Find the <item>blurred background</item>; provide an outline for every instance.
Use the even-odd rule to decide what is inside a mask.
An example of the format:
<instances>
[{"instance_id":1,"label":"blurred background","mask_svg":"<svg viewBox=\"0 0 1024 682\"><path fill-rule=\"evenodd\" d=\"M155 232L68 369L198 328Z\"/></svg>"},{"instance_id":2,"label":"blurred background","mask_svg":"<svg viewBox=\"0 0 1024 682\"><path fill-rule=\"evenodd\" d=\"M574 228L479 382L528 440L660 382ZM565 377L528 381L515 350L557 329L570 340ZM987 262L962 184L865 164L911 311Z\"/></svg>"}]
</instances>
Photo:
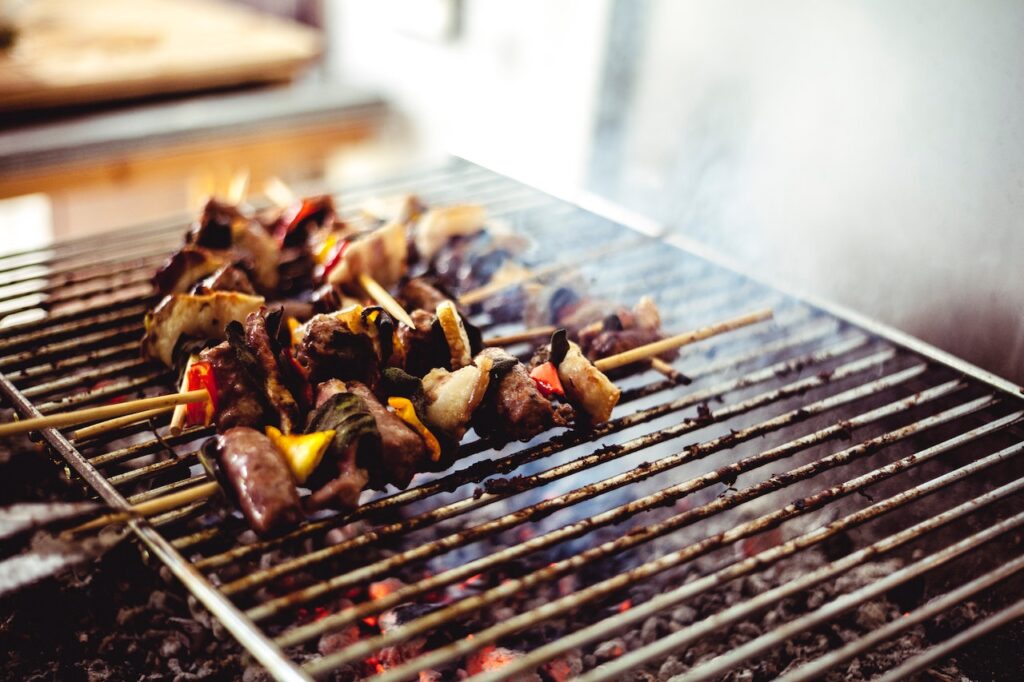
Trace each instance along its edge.
<instances>
[{"instance_id":1,"label":"blurred background","mask_svg":"<svg viewBox=\"0 0 1024 682\"><path fill-rule=\"evenodd\" d=\"M754 273L834 301L897 327L1020 383L1024 381L1024 67L1024 3L1007 0L841 0L700 2L679 0L301 0L230 2L207 0L18 0L2 2L6 46L0 56L0 248L10 251L173 215L186 215L210 192L223 192L235 170L249 168L253 186L276 174L298 189L344 186L459 154L547 190L599 195L729 255Z\"/></svg>"}]
</instances>

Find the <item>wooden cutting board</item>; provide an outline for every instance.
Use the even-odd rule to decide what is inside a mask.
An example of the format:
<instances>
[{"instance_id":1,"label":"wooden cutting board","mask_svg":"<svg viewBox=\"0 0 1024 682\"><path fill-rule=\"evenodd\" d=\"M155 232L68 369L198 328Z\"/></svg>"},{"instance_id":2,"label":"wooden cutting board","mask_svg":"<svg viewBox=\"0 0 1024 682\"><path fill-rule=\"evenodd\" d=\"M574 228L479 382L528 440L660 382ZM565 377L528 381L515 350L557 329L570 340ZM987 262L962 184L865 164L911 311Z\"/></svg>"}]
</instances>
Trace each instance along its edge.
<instances>
[{"instance_id":1,"label":"wooden cutting board","mask_svg":"<svg viewBox=\"0 0 1024 682\"><path fill-rule=\"evenodd\" d=\"M17 15L18 36L12 48L0 52L0 110L47 107L259 82L286 80L294 76L322 52L319 33L300 24L211 0L30 0Z\"/></svg>"}]
</instances>

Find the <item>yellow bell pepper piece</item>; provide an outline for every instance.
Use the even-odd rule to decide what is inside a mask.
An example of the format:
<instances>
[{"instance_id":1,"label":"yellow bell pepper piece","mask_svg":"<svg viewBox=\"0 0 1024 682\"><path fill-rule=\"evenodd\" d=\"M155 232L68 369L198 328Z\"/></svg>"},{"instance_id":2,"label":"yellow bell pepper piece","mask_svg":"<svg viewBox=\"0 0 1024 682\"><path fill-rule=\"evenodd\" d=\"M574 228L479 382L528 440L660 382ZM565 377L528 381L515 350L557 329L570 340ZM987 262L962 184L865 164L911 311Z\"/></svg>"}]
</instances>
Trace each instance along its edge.
<instances>
[{"instance_id":1,"label":"yellow bell pepper piece","mask_svg":"<svg viewBox=\"0 0 1024 682\"><path fill-rule=\"evenodd\" d=\"M283 455L297 483L301 484L305 482L321 462L324 455L335 436L335 430L330 430L305 434L293 434L285 435L278 429L272 426L266 426L266 434Z\"/></svg>"},{"instance_id":2,"label":"yellow bell pepper piece","mask_svg":"<svg viewBox=\"0 0 1024 682\"><path fill-rule=\"evenodd\" d=\"M297 346L302 341L299 331L302 325L300 321L294 317L287 317L287 323L290 334L290 338L292 346Z\"/></svg>"},{"instance_id":3,"label":"yellow bell pepper piece","mask_svg":"<svg viewBox=\"0 0 1024 682\"><path fill-rule=\"evenodd\" d=\"M420 435L426 445L431 456L431 460L437 462L440 458L441 450L440 445L435 436L425 427L416 414L415 409L410 400L402 397L389 397L388 402L389 406L394 409L396 415Z\"/></svg>"},{"instance_id":4,"label":"yellow bell pepper piece","mask_svg":"<svg viewBox=\"0 0 1024 682\"><path fill-rule=\"evenodd\" d=\"M316 263L321 265L325 264L332 254L338 242L336 235L331 234L326 238L321 246L314 256Z\"/></svg>"}]
</instances>

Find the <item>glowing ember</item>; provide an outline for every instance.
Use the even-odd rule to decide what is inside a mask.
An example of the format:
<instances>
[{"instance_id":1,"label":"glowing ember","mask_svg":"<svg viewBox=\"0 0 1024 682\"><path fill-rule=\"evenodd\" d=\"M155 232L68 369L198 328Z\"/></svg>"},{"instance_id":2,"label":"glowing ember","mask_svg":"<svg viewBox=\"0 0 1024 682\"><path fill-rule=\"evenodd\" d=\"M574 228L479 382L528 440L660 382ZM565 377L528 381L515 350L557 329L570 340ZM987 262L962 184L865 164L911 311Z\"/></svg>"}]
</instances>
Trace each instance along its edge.
<instances>
[{"instance_id":1,"label":"glowing ember","mask_svg":"<svg viewBox=\"0 0 1024 682\"><path fill-rule=\"evenodd\" d=\"M744 556L748 558L779 545L783 542L782 532L778 527L746 539L742 541L741 546Z\"/></svg>"},{"instance_id":2,"label":"glowing ember","mask_svg":"<svg viewBox=\"0 0 1024 682\"><path fill-rule=\"evenodd\" d=\"M617 609L620 613L622 613L628 610L632 607L632 601L629 599L627 599L618 604Z\"/></svg>"},{"instance_id":3,"label":"glowing ember","mask_svg":"<svg viewBox=\"0 0 1024 682\"><path fill-rule=\"evenodd\" d=\"M372 657L365 660L367 668L373 671L377 674L381 674L387 671L385 667L376 657Z\"/></svg>"},{"instance_id":4,"label":"glowing ember","mask_svg":"<svg viewBox=\"0 0 1024 682\"><path fill-rule=\"evenodd\" d=\"M504 667L522 656L522 652L496 646L491 644L470 656L466 662L466 670L470 675L474 675ZM522 682L540 680L539 676L533 673L522 674L511 678Z\"/></svg>"},{"instance_id":5,"label":"glowing ember","mask_svg":"<svg viewBox=\"0 0 1024 682\"><path fill-rule=\"evenodd\" d=\"M483 577L482 574L479 573L472 576L459 584L461 588L465 589L474 585L482 581Z\"/></svg>"},{"instance_id":6,"label":"glowing ember","mask_svg":"<svg viewBox=\"0 0 1024 682\"><path fill-rule=\"evenodd\" d=\"M394 592L404 586L403 582L396 578L389 578L382 581L371 583L368 589L369 598L374 600L382 598Z\"/></svg>"}]
</instances>

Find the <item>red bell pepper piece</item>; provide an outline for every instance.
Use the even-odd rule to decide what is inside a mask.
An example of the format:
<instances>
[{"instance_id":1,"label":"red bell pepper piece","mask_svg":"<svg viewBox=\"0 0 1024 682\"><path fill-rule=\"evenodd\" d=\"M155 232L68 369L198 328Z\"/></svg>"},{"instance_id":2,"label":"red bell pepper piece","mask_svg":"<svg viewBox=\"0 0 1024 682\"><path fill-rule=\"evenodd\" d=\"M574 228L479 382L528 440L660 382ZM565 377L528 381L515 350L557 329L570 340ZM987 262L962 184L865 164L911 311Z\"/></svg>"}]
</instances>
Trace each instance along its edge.
<instances>
[{"instance_id":1,"label":"red bell pepper piece","mask_svg":"<svg viewBox=\"0 0 1024 682\"><path fill-rule=\"evenodd\" d=\"M531 370L530 375L539 390L545 397L549 398L553 395L564 397L565 393L557 372L557 369L552 362L546 362L537 366Z\"/></svg>"},{"instance_id":2,"label":"red bell pepper piece","mask_svg":"<svg viewBox=\"0 0 1024 682\"><path fill-rule=\"evenodd\" d=\"M209 400L202 402L186 404L186 422L189 426L202 425L210 425L216 413L218 397L217 387L211 363L204 361L196 361L191 364L186 375L186 387L189 391L201 389L206 389L209 395Z\"/></svg>"},{"instance_id":3,"label":"red bell pepper piece","mask_svg":"<svg viewBox=\"0 0 1024 682\"><path fill-rule=\"evenodd\" d=\"M274 234L274 236L279 246L283 246L289 234L298 228L303 222L317 211L320 207L319 202L305 198L299 205L290 209L294 214L289 218L283 219L279 222Z\"/></svg>"}]
</instances>

